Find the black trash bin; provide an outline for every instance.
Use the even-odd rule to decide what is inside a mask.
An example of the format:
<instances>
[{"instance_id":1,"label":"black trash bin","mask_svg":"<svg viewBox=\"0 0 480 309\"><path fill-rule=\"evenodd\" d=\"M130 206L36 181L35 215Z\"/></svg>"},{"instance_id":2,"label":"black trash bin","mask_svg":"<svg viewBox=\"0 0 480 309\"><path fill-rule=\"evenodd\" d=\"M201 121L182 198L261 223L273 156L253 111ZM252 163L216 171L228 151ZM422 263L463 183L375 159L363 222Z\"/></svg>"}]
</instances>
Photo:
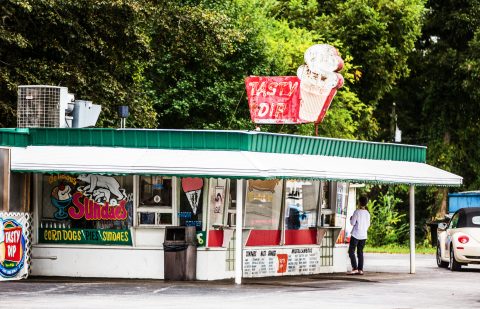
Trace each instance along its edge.
<instances>
[{"instance_id":1,"label":"black trash bin","mask_svg":"<svg viewBox=\"0 0 480 309\"><path fill-rule=\"evenodd\" d=\"M436 247L437 245L437 230L439 222L437 221L433 222L430 222L426 224L429 226L430 230L431 241L431 245L432 247Z\"/></svg>"},{"instance_id":2,"label":"black trash bin","mask_svg":"<svg viewBox=\"0 0 480 309\"><path fill-rule=\"evenodd\" d=\"M165 280L196 280L196 257L197 253L196 234L196 227L166 227L165 233L164 250L164 276Z\"/></svg>"},{"instance_id":3,"label":"black trash bin","mask_svg":"<svg viewBox=\"0 0 480 309\"><path fill-rule=\"evenodd\" d=\"M431 243L432 247L436 247L437 245L438 232L439 224L443 223L447 223L449 219L449 217L445 217L444 219L440 219L433 221L427 222L427 224L430 228L431 238Z\"/></svg>"}]
</instances>

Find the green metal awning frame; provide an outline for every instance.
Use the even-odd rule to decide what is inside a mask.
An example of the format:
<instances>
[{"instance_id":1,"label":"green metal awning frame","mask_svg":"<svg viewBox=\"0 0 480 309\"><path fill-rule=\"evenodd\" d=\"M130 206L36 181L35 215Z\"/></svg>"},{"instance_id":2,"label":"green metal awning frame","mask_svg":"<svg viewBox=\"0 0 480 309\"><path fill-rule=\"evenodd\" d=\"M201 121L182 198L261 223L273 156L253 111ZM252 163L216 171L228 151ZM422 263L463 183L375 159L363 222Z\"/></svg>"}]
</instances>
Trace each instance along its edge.
<instances>
[{"instance_id":1,"label":"green metal awning frame","mask_svg":"<svg viewBox=\"0 0 480 309\"><path fill-rule=\"evenodd\" d=\"M269 133L253 131L190 130L157 130L141 129L57 128L14 128L12 129L0 129L0 146L16 147L39 146L76 146L115 147L161 149L246 151L274 153L319 155L381 160L388 160L426 163L426 147L421 146L339 139L319 137Z\"/></svg>"}]
</instances>

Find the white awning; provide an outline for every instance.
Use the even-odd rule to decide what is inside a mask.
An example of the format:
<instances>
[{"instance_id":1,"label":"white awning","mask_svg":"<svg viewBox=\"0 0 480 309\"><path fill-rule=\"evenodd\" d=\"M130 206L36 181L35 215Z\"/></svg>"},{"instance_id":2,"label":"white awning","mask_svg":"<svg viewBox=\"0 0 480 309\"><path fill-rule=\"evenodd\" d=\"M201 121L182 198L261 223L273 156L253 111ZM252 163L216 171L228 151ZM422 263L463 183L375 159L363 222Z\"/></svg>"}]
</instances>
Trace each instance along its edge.
<instances>
[{"instance_id":1,"label":"white awning","mask_svg":"<svg viewBox=\"0 0 480 309\"><path fill-rule=\"evenodd\" d=\"M182 150L131 148L93 147L38 146L31 146L24 148L12 148L11 169L17 172L74 173L125 174L141 174L233 178L260 179L282 178L319 179L356 182L443 186L458 186L462 184L462 177L453 174L423 163L396 161L387 161L326 156L233 151Z\"/></svg>"}]
</instances>

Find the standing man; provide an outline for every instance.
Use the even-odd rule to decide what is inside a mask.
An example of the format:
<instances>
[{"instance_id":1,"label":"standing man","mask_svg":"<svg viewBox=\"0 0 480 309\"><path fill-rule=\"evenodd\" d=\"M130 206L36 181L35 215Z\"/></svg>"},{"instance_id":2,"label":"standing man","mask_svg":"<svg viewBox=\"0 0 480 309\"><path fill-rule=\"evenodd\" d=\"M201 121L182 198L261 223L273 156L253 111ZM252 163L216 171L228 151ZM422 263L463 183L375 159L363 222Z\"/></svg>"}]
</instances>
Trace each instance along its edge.
<instances>
[{"instance_id":1,"label":"standing man","mask_svg":"<svg viewBox=\"0 0 480 309\"><path fill-rule=\"evenodd\" d=\"M368 200L366 196L360 196L359 201L359 208L355 210L353 214L350 219L350 222L353 227L348 251L351 263L352 271L347 274L356 275L354 274L362 275L364 274L363 269L364 260L363 255L363 249L365 245L367 237L367 231L370 225L370 215L367 209ZM357 250L358 264L355 255L355 250Z\"/></svg>"}]
</instances>

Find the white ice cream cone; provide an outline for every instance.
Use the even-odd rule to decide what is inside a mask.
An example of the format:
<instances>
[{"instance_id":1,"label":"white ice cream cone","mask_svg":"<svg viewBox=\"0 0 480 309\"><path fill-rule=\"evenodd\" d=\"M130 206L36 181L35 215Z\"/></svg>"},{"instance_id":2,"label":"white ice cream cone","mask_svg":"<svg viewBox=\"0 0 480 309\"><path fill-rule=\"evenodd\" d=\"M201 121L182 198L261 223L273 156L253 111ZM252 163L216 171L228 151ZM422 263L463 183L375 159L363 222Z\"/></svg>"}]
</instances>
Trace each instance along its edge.
<instances>
[{"instance_id":1,"label":"white ice cream cone","mask_svg":"<svg viewBox=\"0 0 480 309\"><path fill-rule=\"evenodd\" d=\"M185 193L190 204L192 209L193 214L196 214L200 196L201 190L195 190L186 192Z\"/></svg>"}]
</instances>

